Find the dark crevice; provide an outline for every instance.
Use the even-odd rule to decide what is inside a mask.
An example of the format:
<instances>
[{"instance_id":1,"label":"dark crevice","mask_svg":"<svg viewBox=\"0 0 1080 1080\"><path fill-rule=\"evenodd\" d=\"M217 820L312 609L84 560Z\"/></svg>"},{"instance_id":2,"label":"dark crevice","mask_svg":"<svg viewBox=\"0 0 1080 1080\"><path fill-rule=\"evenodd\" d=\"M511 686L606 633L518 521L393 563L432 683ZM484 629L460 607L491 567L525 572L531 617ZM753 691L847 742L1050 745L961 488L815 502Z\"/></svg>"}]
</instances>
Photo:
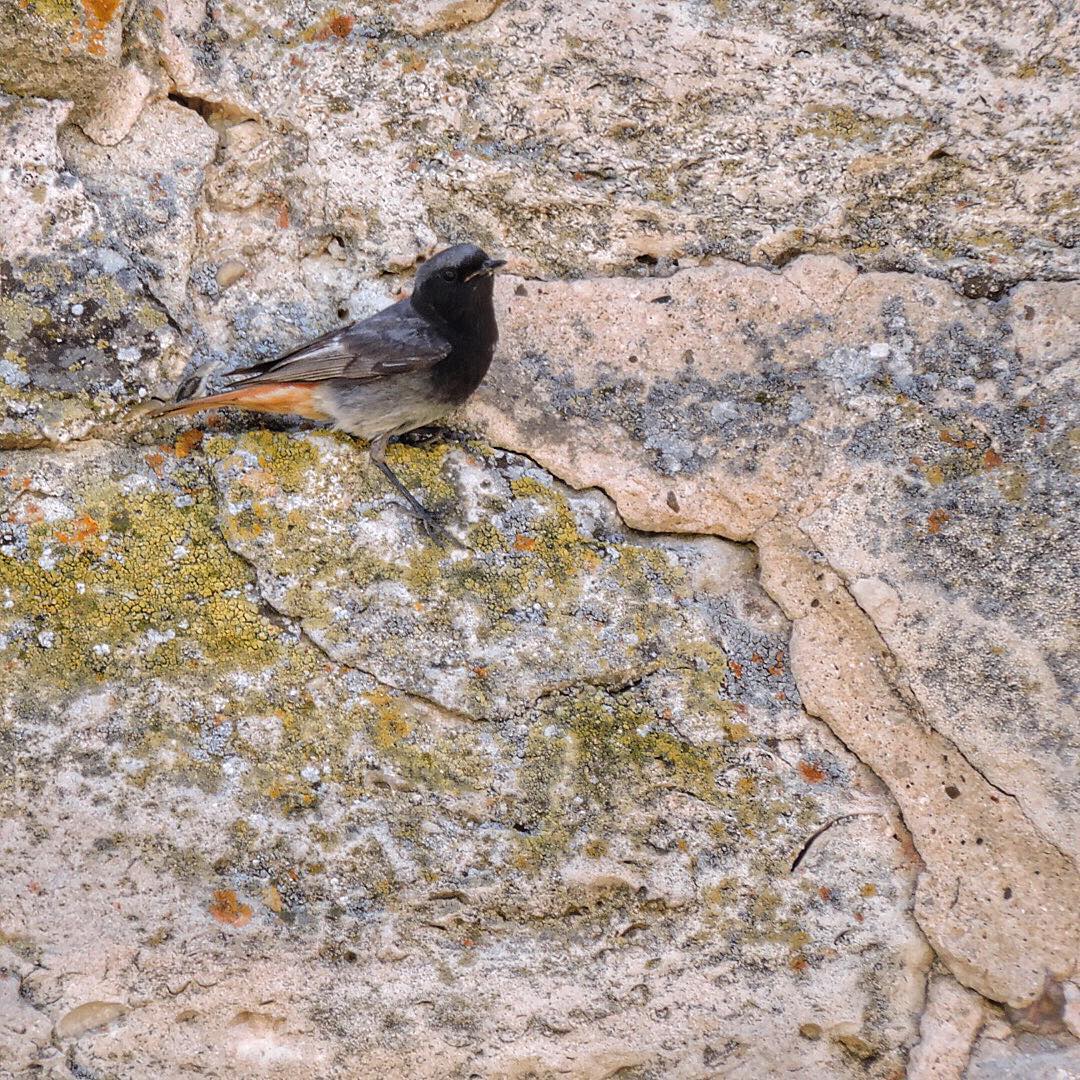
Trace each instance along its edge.
<instances>
[{"instance_id":1,"label":"dark crevice","mask_svg":"<svg viewBox=\"0 0 1080 1080\"><path fill-rule=\"evenodd\" d=\"M790 868L790 872L794 872L806 857L815 841L825 833L835 826L851 819L863 816L875 816L878 811L857 811L831 819L809 836L796 855Z\"/></svg>"},{"instance_id":2,"label":"dark crevice","mask_svg":"<svg viewBox=\"0 0 1080 1080\"><path fill-rule=\"evenodd\" d=\"M168 100L197 113L207 124L219 130L246 121L256 121L260 119L258 115L232 103L183 94L176 90L168 94Z\"/></svg>"}]
</instances>

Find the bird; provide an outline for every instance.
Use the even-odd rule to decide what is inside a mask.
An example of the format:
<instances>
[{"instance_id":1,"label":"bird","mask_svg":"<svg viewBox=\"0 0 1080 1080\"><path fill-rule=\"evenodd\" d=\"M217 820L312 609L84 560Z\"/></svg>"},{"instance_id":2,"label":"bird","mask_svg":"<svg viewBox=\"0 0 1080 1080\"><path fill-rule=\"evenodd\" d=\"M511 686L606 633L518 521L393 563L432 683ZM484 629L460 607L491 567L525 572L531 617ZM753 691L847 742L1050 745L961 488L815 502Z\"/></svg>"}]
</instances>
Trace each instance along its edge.
<instances>
[{"instance_id":1,"label":"bird","mask_svg":"<svg viewBox=\"0 0 1080 1080\"><path fill-rule=\"evenodd\" d=\"M148 416L182 415L229 407L262 413L287 414L330 423L336 428L368 441L371 461L406 502L405 508L431 536L441 534L437 516L418 501L385 461L387 442L410 433L422 437L433 433L430 426L469 398L487 375L499 337L493 299L495 271L506 264L470 242L448 247L419 265L412 294L367 318L333 330L277 358L234 370L228 377L237 380L224 392L188 398L150 409Z\"/></svg>"}]
</instances>

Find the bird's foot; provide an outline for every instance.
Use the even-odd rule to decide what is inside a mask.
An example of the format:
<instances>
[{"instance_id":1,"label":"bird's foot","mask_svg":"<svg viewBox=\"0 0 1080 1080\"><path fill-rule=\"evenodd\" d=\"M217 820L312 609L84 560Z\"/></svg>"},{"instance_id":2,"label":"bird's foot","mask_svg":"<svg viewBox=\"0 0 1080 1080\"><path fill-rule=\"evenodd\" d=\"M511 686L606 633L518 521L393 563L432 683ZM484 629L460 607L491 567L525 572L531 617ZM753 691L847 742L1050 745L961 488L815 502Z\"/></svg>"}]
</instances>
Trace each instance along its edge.
<instances>
[{"instance_id":1,"label":"bird's foot","mask_svg":"<svg viewBox=\"0 0 1080 1080\"><path fill-rule=\"evenodd\" d=\"M383 457L385 442L385 436L372 443L371 457L374 464L405 502L397 504L403 511L417 520L428 537L444 545L448 543L461 543L442 527L439 515L429 510L418 501L392 470Z\"/></svg>"},{"instance_id":2,"label":"bird's foot","mask_svg":"<svg viewBox=\"0 0 1080 1080\"><path fill-rule=\"evenodd\" d=\"M437 440L445 442L455 442L462 445L474 440L475 436L470 433L440 426L424 426L394 437L391 441L402 445L413 446L423 446Z\"/></svg>"},{"instance_id":3,"label":"bird's foot","mask_svg":"<svg viewBox=\"0 0 1080 1080\"><path fill-rule=\"evenodd\" d=\"M461 543L443 527L441 515L427 509L418 502L414 504L399 502L395 504L407 514L416 520L427 537L443 546Z\"/></svg>"}]
</instances>

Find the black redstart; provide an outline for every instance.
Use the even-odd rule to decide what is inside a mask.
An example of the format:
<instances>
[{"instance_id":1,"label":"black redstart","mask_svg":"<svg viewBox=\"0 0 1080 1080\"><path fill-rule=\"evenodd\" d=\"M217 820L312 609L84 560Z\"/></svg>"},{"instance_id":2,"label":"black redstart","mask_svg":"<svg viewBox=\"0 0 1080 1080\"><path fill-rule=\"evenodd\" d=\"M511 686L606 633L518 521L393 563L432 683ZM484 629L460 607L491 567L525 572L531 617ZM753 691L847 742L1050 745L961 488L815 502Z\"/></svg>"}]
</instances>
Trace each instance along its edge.
<instances>
[{"instance_id":1,"label":"black redstart","mask_svg":"<svg viewBox=\"0 0 1080 1080\"><path fill-rule=\"evenodd\" d=\"M399 493L428 532L437 531L436 517L413 497L384 460L388 439L430 425L471 396L487 373L498 338L493 301L493 274L505 261L491 258L474 244L449 247L424 263L417 272L413 294L364 320L336 329L281 357L231 372L239 379L229 390L153 409L148 415L184 414L230 406L263 413L290 414L333 423L337 428L370 441L370 459Z\"/></svg>"}]
</instances>

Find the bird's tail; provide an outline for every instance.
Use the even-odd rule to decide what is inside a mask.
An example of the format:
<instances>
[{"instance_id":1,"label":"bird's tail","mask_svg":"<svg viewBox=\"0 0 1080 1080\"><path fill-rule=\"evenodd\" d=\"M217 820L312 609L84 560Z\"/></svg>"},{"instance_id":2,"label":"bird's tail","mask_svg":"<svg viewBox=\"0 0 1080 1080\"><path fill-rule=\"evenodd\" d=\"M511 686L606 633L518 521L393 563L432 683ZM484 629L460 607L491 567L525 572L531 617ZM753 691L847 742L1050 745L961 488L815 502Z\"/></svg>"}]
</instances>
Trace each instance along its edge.
<instances>
[{"instance_id":1,"label":"bird's tail","mask_svg":"<svg viewBox=\"0 0 1080 1080\"><path fill-rule=\"evenodd\" d=\"M298 415L312 420L328 420L333 419L321 406L317 399L315 384L299 382L273 382L243 387L211 395L170 403L147 403L135 409L135 415L141 418L154 418L170 415L176 416L229 407L265 413Z\"/></svg>"}]
</instances>

